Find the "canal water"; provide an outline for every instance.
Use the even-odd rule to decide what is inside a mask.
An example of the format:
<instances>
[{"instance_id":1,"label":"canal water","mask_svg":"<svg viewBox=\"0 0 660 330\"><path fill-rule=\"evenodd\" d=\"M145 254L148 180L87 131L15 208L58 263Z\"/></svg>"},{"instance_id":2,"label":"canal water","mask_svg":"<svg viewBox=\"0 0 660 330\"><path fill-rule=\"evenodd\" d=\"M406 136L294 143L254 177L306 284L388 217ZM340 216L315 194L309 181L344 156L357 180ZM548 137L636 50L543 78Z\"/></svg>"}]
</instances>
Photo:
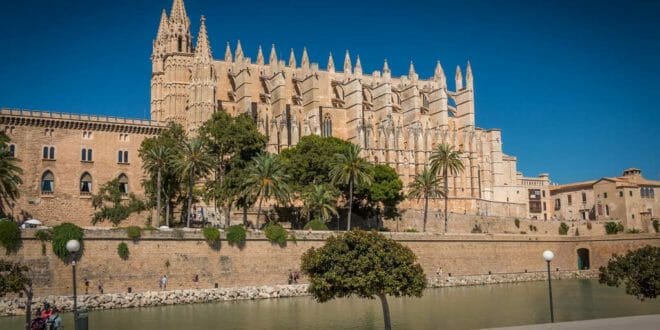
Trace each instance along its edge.
<instances>
[{"instance_id":1,"label":"canal water","mask_svg":"<svg viewBox=\"0 0 660 330\"><path fill-rule=\"evenodd\" d=\"M317 303L310 297L288 298L142 308L95 311L88 312L90 329L98 330L109 329L156 329L161 330L204 329L381 329L383 324L380 301L354 298L334 300L323 304ZM540 281L511 284L433 289L425 290L423 298L389 298L394 329L473 329L541 323L549 322L549 312L547 282ZM599 284L594 280L554 280L553 287L556 321L567 321L660 313L660 301L648 300L641 302L630 296L626 295L623 288L612 288ZM23 317L0 318L0 329L21 329ZM65 329L73 329L71 314L64 314Z\"/></svg>"}]
</instances>

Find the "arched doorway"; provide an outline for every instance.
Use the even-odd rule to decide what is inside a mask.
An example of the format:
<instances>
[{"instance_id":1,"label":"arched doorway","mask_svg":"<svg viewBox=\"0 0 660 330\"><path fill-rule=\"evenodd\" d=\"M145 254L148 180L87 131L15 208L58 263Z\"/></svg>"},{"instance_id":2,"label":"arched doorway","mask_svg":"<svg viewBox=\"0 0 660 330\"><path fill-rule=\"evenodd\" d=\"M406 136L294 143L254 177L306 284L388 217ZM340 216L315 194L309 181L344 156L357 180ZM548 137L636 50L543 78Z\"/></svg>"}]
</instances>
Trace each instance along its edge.
<instances>
[{"instance_id":1,"label":"arched doorway","mask_svg":"<svg viewBox=\"0 0 660 330\"><path fill-rule=\"evenodd\" d=\"M578 270L586 270L590 269L590 261L589 250L585 248L581 248L577 250L577 256Z\"/></svg>"}]
</instances>

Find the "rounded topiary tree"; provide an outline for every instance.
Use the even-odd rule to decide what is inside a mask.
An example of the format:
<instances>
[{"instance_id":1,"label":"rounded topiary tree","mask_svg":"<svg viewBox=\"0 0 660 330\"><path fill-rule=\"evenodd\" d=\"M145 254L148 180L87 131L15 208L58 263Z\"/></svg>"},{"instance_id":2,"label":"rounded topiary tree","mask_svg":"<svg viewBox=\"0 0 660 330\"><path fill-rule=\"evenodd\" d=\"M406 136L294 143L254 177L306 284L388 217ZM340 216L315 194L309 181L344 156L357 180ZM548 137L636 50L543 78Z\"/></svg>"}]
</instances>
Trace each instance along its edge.
<instances>
[{"instance_id":1,"label":"rounded topiary tree","mask_svg":"<svg viewBox=\"0 0 660 330\"><path fill-rule=\"evenodd\" d=\"M301 271L310 278L309 291L318 302L325 302L335 298L355 296L370 299L379 298L382 304L384 317L385 329L391 329L391 323L386 295L399 296L410 296L421 297L427 281L422 268L416 261L416 256L409 248L376 232L354 231L328 238L324 246L310 249L304 253L301 259Z\"/></svg>"},{"instance_id":2,"label":"rounded topiary tree","mask_svg":"<svg viewBox=\"0 0 660 330\"><path fill-rule=\"evenodd\" d=\"M21 233L20 229L16 223L12 221L4 219L6 220L0 220L0 243L6 250L7 254L17 251L19 249L21 241Z\"/></svg>"},{"instance_id":3,"label":"rounded topiary tree","mask_svg":"<svg viewBox=\"0 0 660 330\"><path fill-rule=\"evenodd\" d=\"M53 228L52 243L53 252L59 257L62 261L67 262L70 256L70 255L66 248L66 243L70 240L74 239L78 240L81 244L81 250L77 253L81 254L84 249L83 238L83 229L71 223L63 223Z\"/></svg>"}]
</instances>

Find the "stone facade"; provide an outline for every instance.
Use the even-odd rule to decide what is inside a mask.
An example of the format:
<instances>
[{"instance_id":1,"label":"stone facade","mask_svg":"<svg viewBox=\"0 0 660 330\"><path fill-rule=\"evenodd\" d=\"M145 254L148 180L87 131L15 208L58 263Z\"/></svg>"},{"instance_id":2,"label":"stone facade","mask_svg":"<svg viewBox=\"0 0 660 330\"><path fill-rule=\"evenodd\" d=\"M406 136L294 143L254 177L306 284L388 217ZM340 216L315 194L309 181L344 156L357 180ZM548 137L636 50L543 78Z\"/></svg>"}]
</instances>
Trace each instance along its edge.
<instances>
[{"instance_id":1,"label":"stone facade","mask_svg":"<svg viewBox=\"0 0 660 330\"><path fill-rule=\"evenodd\" d=\"M71 222L85 226L89 225L93 210L91 203L91 193L98 193L98 187L106 182L116 178L122 178L126 184L127 191L142 195L143 191L141 183L143 177L142 164L138 152L140 145L144 138L157 135L162 126L161 123L145 120L132 120L98 116L77 115L35 111L0 109L0 125L11 139L14 156L20 161L19 165L23 170L23 184L19 187L21 195L10 212L20 221L35 218L49 225L55 225L62 222Z\"/></svg>"},{"instance_id":2,"label":"stone facade","mask_svg":"<svg viewBox=\"0 0 660 330\"><path fill-rule=\"evenodd\" d=\"M449 90L444 70L439 61L430 79L422 79L411 62L407 76L393 77L386 60L381 70L370 73L363 72L360 58L345 54L342 67L337 67L331 53L324 70L309 59L306 48L299 59L292 49L288 61L278 58L275 44L270 49L268 59L260 46L254 62L244 51L239 41L233 50L228 43L222 59L213 58L205 20L202 16L195 46L183 0L174 0L170 14L163 10L156 37L153 42L151 92L151 118L158 121L177 121L192 133L216 111L238 114L245 113L251 115L268 139L268 151L275 152L293 146L304 136L312 134L339 137L362 147L364 157L375 163L388 164L397 170L405 184L428 165L428 158L437 144L449 143L462 152L465 171L449 180L449 194L452 198L466 201L461 204L475 214L477 201L488 201L527 204L516 170L516 158L503 153L501 132L497 129L482 129L475 126L474 76L470 64L455 71L455 90ZM526 212L514 215L524 217Z\"/></svg>"},{"instance_id":3,"label":"stone facade","mask_svg":"<svg viewBox=\"0 0 660 330\"><path fill-rule=\"evenodd\" d=\"M621 177L604 177L600 179L564 185L557 185L550 187L550 191L553 205L552 210L554 219L567 220L578 220L621 221L627 229L635 229L653 232L651 222L655 219L660 219L660 197L656 197L655 193L660 187L660 181L645 179L640 169L631 168L624 171Z\"/></svg>"}]
</instances>

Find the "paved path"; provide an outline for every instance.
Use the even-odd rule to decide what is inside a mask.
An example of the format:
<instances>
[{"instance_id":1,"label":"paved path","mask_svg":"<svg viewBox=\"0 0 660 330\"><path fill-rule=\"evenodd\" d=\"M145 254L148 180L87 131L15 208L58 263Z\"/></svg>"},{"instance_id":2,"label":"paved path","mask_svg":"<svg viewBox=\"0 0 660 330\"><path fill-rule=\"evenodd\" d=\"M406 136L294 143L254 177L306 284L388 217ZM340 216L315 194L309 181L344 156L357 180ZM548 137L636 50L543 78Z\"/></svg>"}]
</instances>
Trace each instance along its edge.
<instances>
[{"instance_id":1,"label":"paved path","mask_svg":"<svg viewBox=\"0 0 660 330\"><path fill-rule=\"evenodd\" d=\"M628 317L589 320L554 323L511 327L497 328L497 330L520 330L559 329L601 330L610 329L624 329L647 330L656 330L660 329L660 314L653 315L649 315Z\"/></svg>"}]
</instances>

